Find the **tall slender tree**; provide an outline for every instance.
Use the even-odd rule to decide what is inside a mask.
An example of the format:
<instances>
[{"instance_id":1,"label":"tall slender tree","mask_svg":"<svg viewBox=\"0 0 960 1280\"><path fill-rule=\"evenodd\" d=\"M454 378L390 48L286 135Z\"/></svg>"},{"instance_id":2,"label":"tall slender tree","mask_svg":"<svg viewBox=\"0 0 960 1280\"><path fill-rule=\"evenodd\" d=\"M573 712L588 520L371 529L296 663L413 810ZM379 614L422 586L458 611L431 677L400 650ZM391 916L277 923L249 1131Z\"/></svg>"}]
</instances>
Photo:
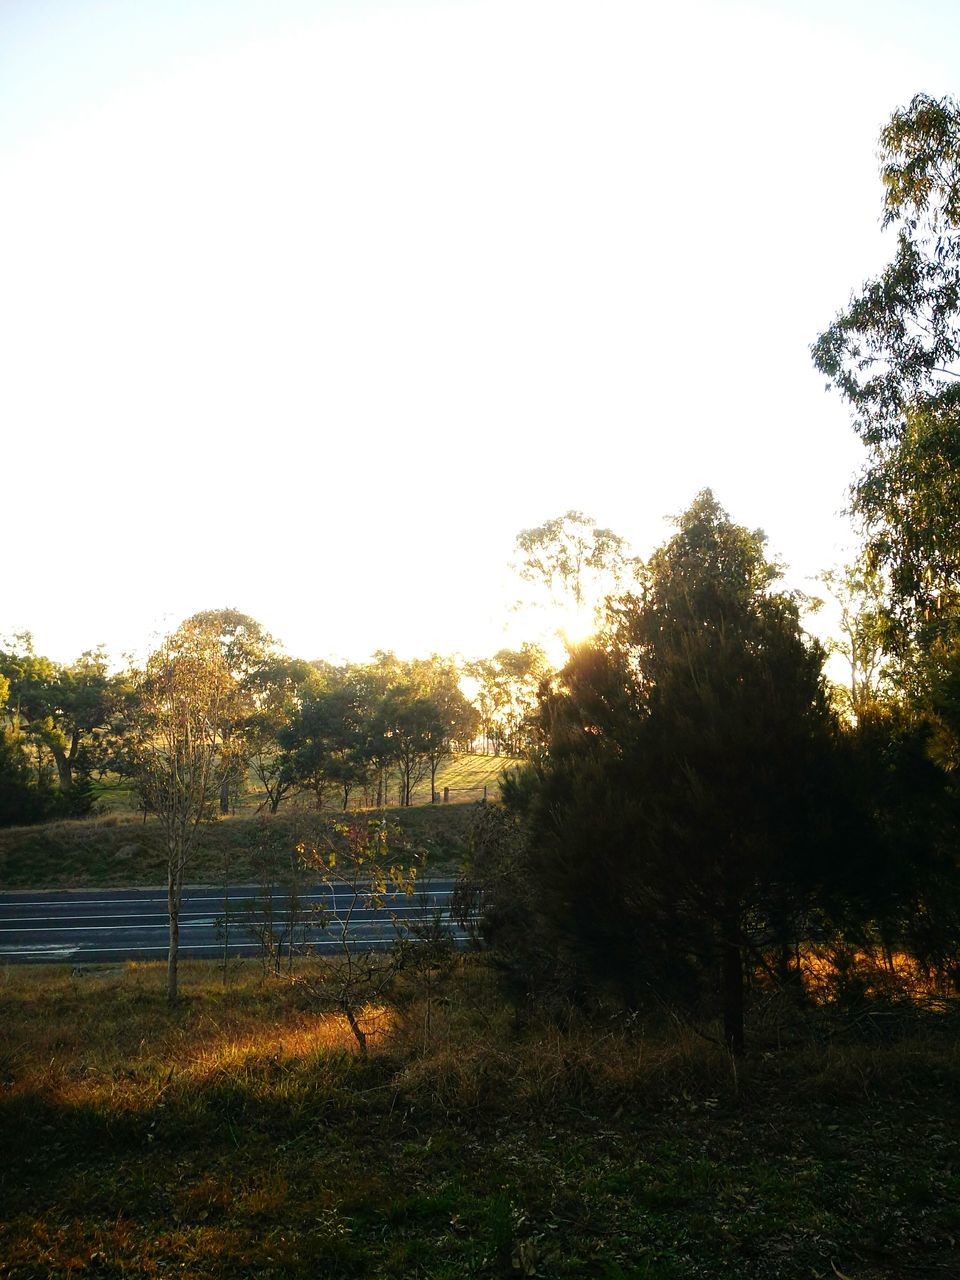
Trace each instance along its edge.
<instances>
[{"instance_id":1,"label":"tall slender tree","mask_svg":"<svg viewBox=\"0 0 960 1280\"><path fill-rule=\"evenodd\" d=\"M167 858L167 893L169 932L167 993L170 1003L177 1001L181 903L186 869L197 842L202 823L216 816L216 801L231 761L225 728L235 721L239 696L238 683L214 634L200 622L189 620L171 634L149 658L139 688L139 739L136 752L138 785L146 806L158 819Z\"/></svg>"},{"instance_id":2,"label":"tall slender tree","mask_svg":"<svg viewBox=\"0 0 960 1280\"><path fill-rule=\"evenodd\" d=\"M881 134L881 175L884 188L883 225L896 233L892 261L876 279L868 281L811 347L815 364L851 407L854 427L867 448L867 462L853 489L853 507L865 524L870 560L888 570L892 604L905 635L926 649L945 624L952 628L960 593L960 105L953 99L917 94L905 109L896 110Z\"/></svg>"}]
</instances>

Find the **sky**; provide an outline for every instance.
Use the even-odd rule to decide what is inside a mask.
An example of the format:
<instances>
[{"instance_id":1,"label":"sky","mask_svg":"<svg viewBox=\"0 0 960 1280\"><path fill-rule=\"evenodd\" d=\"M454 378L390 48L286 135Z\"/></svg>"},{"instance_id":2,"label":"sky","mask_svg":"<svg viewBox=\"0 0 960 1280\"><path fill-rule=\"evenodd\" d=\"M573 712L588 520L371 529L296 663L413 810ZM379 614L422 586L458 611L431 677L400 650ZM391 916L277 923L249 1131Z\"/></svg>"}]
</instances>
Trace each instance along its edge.
<instances>
[{"instance_id":1,"label":"sky","mask_svg":"<svg viewBox=\"0 0 960 1280\"><path fill-rule=\"evenodd\" d=\"M0 573L0 635L31 629L38 650L64 662L95 645L142 654L153 638L197 610L232 606L252 615L298 656L360 659L379 649L483 655L522 638L508 566L516 534L574 507L616 531L645 556L671 532L667 521L709 485L737 522L764 529L796 587L851 553L856 541L842 510L861 455L844 407L810 365L809 344L891 251L880 224L877 136L893 110L917 92L957 92L960 6L933 2L575 0L263 0L0 0L0 472L5 550Z\"/></svg>"}]
</instances>

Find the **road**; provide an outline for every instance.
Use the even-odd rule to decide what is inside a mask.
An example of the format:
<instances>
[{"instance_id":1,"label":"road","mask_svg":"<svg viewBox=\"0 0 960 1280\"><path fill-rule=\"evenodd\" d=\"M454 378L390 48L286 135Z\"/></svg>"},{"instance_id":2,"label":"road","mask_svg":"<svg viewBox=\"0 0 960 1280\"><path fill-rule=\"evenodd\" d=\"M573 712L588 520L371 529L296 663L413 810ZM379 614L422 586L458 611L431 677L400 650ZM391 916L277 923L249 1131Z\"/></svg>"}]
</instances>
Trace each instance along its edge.
<instances>
[{"instance_id":1,"label":"road","mask_svg":"<svg viewBox=\"0 0 960 1280\"><path fill-rule=\"evenodd\" d=\"M0 963L68 963L76 965L138 959L163 959L167 950L166 890L162 888L144 889L18 892L0 893ZM319 952L342 945L342 929L335 919L324 929L319 927L321 913L336 911L341 920L353 901L353 894L338 888L335 899L324 885L301 893L292 917L289 897L278 892L267 898L258 886L230 886L226 912L222 887L185 887L180 922L180 955L185 958L211 958L223 955L225 913L227 922L227 949L231 956L255 956L262 950L256 935L270 925L276 938L288 944L292 922L296 942L308 941ZM351 944L361 949L387 944L401 930L440 911L444 924L451 924L448 912L453 880L437 880L419 889L414 896L390 895L380 911L358 903L351 914L348 935ZM464 932L454 927L454 936L461 941Z\"/></svg>"}]
</instances>

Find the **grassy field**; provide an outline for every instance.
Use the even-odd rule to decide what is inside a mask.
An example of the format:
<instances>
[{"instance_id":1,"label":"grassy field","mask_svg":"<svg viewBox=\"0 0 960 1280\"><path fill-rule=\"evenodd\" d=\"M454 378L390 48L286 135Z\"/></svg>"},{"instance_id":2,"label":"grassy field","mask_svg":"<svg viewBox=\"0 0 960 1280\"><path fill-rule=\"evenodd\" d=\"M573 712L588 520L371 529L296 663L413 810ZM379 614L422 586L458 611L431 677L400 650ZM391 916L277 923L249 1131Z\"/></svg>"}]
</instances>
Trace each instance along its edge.
<instances>
[{"instance_id":1,"label":"grassy field","mask_svg":"<svg viewBox=\"0 0 960 1280\"><path fill-rule=\"evenodd\" d=\"M117 887L165 883L166 863L155 822L135 813L129 792L104 792L106 814L98 818L0 830L0 889ZM262 796L252 791L233 813L205 826L186 876L194 884L222 884L226 875L232 884L256 880L258 860L266 847L293 849L299 840L315 838L319 828L343 815L336 805L317 815L310 796L295 797L284 803L277 815L257 812ZM417 791L413 807L388 809L390 821L401 828L405 842L425 850L430 875L455 873L462 864L472 804L487 794L495 799L497 778L513 761L498 756L457 756L438 776L438 791L450 787L450 803L430 805L429 787Z\"/></svg>"},{"instance_id":2,"label":"grassy field","mask_svg":"<svg viewBox=\"0 0 960 1280\"><path fill-rule=\"evenodd\" d=\"M386 1030L363 1061L338 1019L316 1015L295 988L261 980L254 965L236 965L223 989L212 966L184 965L184 1002L173 1011L165 1006L160 968L134 964L75 977L63 969L7 968L0 986L0 1275L15 1280L73 1276L305 1277L599 1277L871 1280L960 1276L960 1049L953 1015L901 1036L828 1021L798 1044L768 1031L737 1070L723 1051L687 1033L646 1027L516 1028L482 970L469 958L430 1012L412 995L385 1013Z\"/></svg>"},{"instance_id":3,"label":"grassy field","mask_svg":"<svg viewBox=\"0 0 960 1280\"><path fill-rule=\"evenodd\" d=\"M518 763L515 758L477 754L460 754L447 759L438 770L436 786L440 796L448 787L452 803L474 802L483 798L485 790L490 799L497 797L497 782L504 770ZM106 785L98 791L98 803L107 815L127 816L138 812L138 799L129 785ZM248 777L245 793L235 801L235 816L253 816L265 807L266 797L253 774ZM413 789L412 800L414 806L428 805L432 802L429 775ZM361 807L375 803L374 791L357 788L350 794L350 807ZM391 770L386 777L386 799L388 806L396 806L399 789L399 777ZM332 812L341 811L342 798L332 786L324 800L324 808ZM308 795L300 798L301 805L315 805L314 796ZM282 807L286 808L295 801L287 800Z\"/></svg>"}]
</instances>

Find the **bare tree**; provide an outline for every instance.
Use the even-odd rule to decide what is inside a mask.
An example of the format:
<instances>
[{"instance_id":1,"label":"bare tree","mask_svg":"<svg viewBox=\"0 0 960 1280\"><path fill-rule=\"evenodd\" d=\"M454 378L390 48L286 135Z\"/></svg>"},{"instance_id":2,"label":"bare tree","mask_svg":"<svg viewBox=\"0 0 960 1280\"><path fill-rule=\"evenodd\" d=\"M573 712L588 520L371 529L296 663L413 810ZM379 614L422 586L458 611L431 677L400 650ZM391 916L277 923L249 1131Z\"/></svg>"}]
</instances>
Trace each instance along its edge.
<instances>
[{"instance_id":1,"label":"bare tree","mask_svg":"<svg viewBox=\"0 0 960 1280\"><path fill-rule=\"evenodd\" d=\"M366 1053L370 1029L369 1016L389 993L406 960L407 948L397 945L396 914L388 909L398 895L409 899L416 889L417 867L393 862L388 847L398 829L390 830L382 820L359 820L334 824L318 843L302 843L297 847L304 866L317 873L328 894L327 902L316 910L314 923L333 935L332 951L319 968L299 974L296 979L317 1005L344 1016L362 1054ZM353 931L361 915L369 919L374 936L360 940ZM378 918L395 926L386 933L377 922ZM315 945L306 944L305 951L315 951Z\"/></svg>"}]
</instances>

